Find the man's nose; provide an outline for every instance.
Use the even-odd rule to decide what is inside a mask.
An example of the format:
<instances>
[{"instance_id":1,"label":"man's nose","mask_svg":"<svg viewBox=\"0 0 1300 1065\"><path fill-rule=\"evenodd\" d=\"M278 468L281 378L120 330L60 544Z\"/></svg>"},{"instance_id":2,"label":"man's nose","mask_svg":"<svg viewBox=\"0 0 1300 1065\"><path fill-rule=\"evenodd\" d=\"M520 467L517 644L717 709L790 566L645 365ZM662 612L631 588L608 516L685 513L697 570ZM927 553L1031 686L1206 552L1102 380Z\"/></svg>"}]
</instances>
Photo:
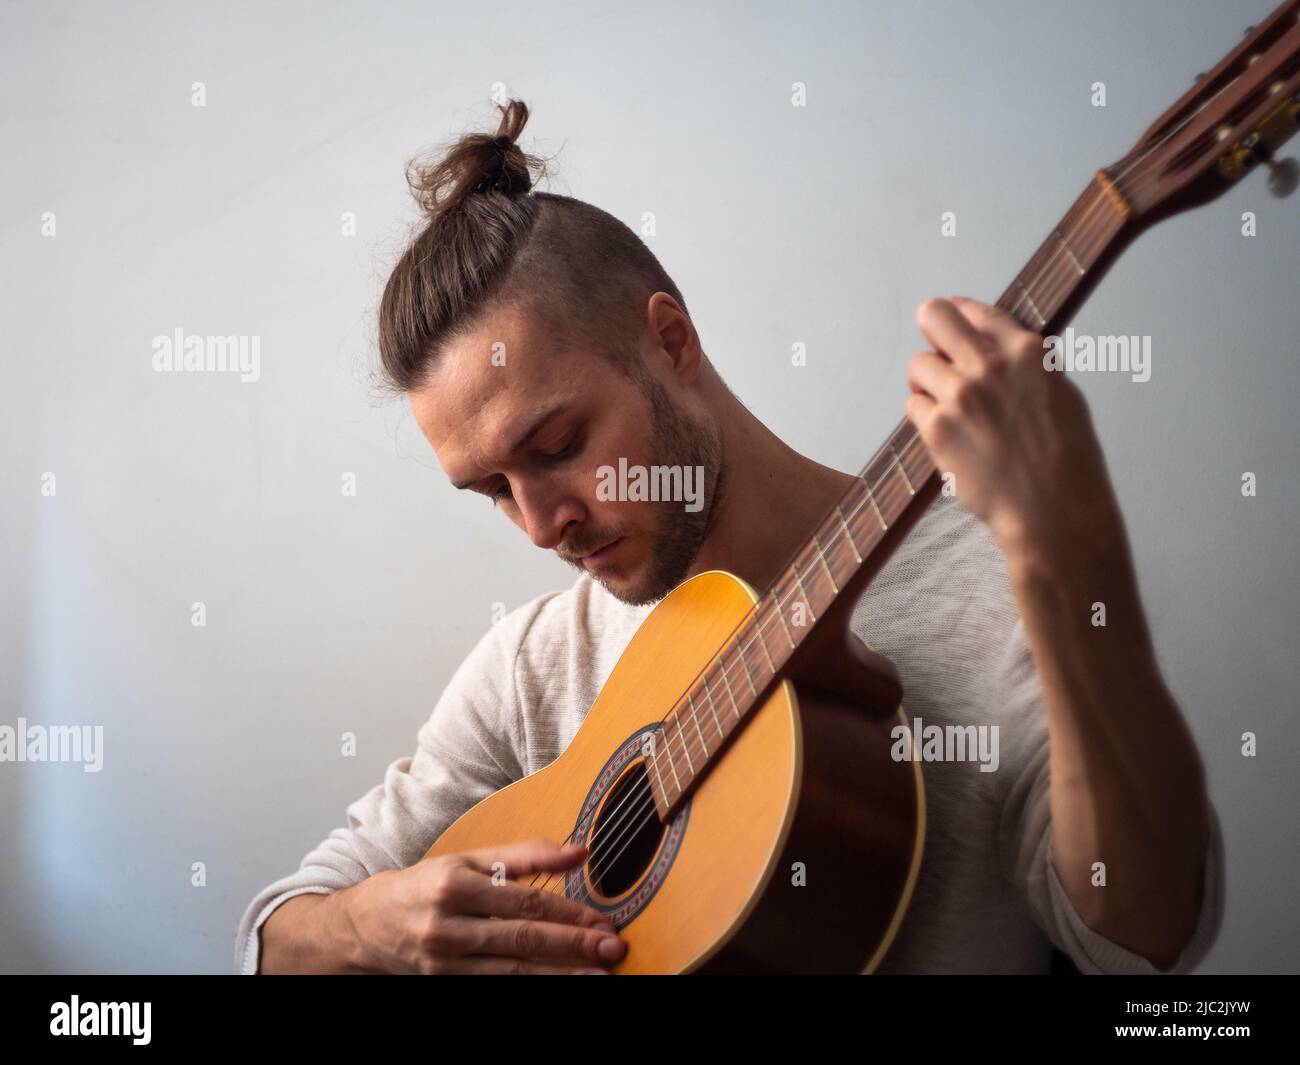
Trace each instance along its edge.
<instances>
[{"instance_id":1,"label":"man's nose","mask_svg":"<svg viewBox=\"0 0 1300 1065\"><path fill-rule=\"evenodd\" d=\"M534 545L542 549L553 550L562 543L565 529L570 522L582 519L583 505L571 492L558 485L549 490L542 486L534 484L514 489L525 531Z\"/></svg>"}]
</instances>

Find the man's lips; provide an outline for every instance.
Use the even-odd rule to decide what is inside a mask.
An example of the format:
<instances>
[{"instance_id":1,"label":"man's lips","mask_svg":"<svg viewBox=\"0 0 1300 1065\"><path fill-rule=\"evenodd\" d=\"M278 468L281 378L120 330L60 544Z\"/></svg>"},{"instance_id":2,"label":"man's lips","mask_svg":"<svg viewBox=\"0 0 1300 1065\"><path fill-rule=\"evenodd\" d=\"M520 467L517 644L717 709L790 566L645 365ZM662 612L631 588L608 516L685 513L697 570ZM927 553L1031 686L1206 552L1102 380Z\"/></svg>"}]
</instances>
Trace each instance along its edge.
<instances>
[{"instance_id":1,"label":"man's lips","mask_svg":"<svg viewBox=\"0 0 1300 1065\"><path fill-rule=\"evenodd\" d=\"M583 566L589 569L595 568L607 560L623 541L622 536L599 549L584 556L580 560Z\"/></svg>"}]
</instances>

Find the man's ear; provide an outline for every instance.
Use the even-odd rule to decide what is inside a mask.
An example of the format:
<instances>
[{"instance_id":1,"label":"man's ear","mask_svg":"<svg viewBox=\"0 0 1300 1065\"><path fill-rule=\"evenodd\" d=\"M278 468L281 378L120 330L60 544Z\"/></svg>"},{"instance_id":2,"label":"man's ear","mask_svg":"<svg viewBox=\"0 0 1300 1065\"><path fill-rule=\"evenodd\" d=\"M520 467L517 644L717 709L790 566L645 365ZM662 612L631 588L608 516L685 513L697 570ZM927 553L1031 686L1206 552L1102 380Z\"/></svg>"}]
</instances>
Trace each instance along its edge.
<instances>
[{"instance_id":1,"label":"man's ear","mask_svg":"<svg viewBox=\"0 0 1300 1065\"><path fill-rule=\"evenodd\" d=\"M672 374L682 384L692 384L698 377L703 363L703 355L698 336L691 320L679 303L669 293L657 292L651 296L647 306L647 323L657 346L667 356Z\"/></svg>"}]
</instances>

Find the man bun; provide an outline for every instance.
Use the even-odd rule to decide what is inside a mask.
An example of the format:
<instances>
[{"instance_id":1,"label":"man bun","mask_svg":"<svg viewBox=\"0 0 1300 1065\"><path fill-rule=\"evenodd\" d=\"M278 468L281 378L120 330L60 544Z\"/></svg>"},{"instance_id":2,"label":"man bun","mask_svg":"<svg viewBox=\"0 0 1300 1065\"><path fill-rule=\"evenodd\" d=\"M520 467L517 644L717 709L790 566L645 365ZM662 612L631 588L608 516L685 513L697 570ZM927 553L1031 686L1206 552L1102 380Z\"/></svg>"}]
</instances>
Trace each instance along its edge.
<instances>
[{"instance_id":1,"label":"man bun","mask_svg":"<svg viewBox=\"0 0 1300 1065\"><path fill-rule=\"evenodd\" d=\"M541 160L524 152L516 142L528 119L528 108L522 100L510 100L506 105L499 105L502 117L496 134L478 132L465 134L438 158L426 163L412 163L407 169L407 182L420 208L431 221L454 211L465 209L476 196L497 195L513 198L527 195L534 186L533 171L545 171Z\"/></svg>"}]
</instances>

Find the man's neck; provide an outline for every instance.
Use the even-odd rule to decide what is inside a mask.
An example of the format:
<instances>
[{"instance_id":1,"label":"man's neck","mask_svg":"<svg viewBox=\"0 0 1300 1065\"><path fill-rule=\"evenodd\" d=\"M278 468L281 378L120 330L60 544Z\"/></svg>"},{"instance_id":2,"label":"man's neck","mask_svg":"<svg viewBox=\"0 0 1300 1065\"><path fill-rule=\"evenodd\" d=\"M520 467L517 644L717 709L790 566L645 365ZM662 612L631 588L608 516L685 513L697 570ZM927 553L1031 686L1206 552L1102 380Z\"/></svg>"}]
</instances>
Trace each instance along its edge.
<instances>
[{"instance_id":1,"label":"man's neck","mask_svg":"<svg viewBox=\"0 0 1300 1065\"><path fill-rule=\"evenodd\" d=\"M852 482L852 476L815 462L793 450L732 398L735 407L724 433L729 466L721 512L715 517L712 529L688 575L719 569L738 575L761 593L773 583L786 563Z\"/></svg>"}]
</instances>

